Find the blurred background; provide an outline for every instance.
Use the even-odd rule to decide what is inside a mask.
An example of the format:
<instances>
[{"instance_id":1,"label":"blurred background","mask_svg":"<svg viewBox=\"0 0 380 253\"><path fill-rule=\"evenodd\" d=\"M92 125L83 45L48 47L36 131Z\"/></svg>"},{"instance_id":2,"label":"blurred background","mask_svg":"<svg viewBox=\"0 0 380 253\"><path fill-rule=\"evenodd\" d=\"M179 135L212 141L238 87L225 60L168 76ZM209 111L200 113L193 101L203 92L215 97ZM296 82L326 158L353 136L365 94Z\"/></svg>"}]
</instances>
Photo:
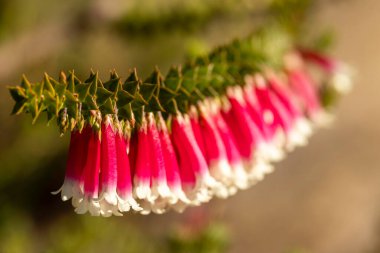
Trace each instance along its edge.
<instances>
[{"instance_id":1,"label":"blurred background","mask_svg":"<svg viewBox=\"0 0 380 253\"><path fill-rule=\"evenodd\" d=\"M315 31L330 29L335 30L337 39L333 54L349 63L358 71L354 91L342 100L336 112L337 120L331 129L320 131L312 137L310 145L294 152L284 161L276 165L276 172L257 185L226 200L214 200L201 208L190 208L184 214L146 215L127 214L123 217L103 218L75 215L69 203L65 203L49 193L59 188L63 181L69 136L60 137L56 126L47 127L43 119L32 126L30 116L10 117L13 103L5 86L18 84L23 73L32 81L42 80L43 71L57 77L60 70L74 70L82 78L89 74L90 69L99 70L102 77L106 79L109 70L116 69L122 77L126 76L130 67L137 67L142 76L146 76L157 65L165 72L173 64L180 64L185 57L204 52L215 46L247 34L265 18L268 0L139 0L88 0L84 1L0 0L0 253L39 252L198 252L319 253L380 253L380 114L380 64L380 0L316 0L309 21L309 29Z\"/></svg>"}]
</instances>

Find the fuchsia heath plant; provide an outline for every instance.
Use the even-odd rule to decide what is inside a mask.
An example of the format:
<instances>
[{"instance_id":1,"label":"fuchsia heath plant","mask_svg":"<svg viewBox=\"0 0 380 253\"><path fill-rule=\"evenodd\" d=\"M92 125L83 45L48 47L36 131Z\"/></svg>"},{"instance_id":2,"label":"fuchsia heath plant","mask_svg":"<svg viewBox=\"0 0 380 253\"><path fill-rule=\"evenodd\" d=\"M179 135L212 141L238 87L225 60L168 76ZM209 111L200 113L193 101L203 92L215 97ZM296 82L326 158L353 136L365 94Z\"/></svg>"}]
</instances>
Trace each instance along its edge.
<instances>
[{"instance_id":1,"label":"fuchsia heath plant","mask_svg":"<svg viewBox=\"0 0 380 253\"><path fill-rule=\"evenodd\" d=\"M134 69L124 83L114 71L109 81L103 83L95 72L87 80L81 81L71 72L67 74L62 72L58 81L45 74L43 82L31 83L24 77L20 86L10 87L10 92L16 103L13 113L18 114L23 112L30 113L35 121L41 113L46 112L49 120L56 119L62 134L70 132L70 142L64 184L55 194L60 194L63 201L71 200L76 213L108 217L114 215L118 216L131 211L143 214L155 213L161 214L169 210L182 212L186 207L204 204L214 198L226 198L257 183L274 170L274 162L280 161L294 148L305 145L316 128L331 121L331 106L334 98L350 89L351 77L347 67L334 59L315 50L297 47L294 42L287 42L276 56L257 46L257 40L263 45L274 42L262 32L219 48L209 54L186 64L181 68L173 67L164 78L157 68L150 77L142 81ZM309 65L314 65L320 73L317 79L310 70Z\"/></svg>"}]
</instances>

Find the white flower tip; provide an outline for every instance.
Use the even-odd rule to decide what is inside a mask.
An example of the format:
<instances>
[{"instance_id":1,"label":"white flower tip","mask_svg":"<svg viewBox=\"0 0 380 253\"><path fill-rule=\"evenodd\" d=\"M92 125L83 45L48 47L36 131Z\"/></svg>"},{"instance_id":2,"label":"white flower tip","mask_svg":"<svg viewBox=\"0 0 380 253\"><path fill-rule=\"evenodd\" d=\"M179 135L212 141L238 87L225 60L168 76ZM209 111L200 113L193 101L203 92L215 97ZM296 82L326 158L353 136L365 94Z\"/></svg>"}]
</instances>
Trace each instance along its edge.
<instances>
[{"instance_id":1,"label":"white flower tip","mask_svg":"<svg viewBox=\"0 0 380 253\"><path fill-rule=\"evenodd\" d=\"M215 196L219 198L226 199L229 195L229 191L228 187L223 184L218 182L212 190L212 192Z\"/></svg>"},{"instance_id":2,"label":"white flower tip","mask_svg":"<svg viewBox=\"0 0 380 253\"><path fill-rule=\"evenodd\" d=\"M56 195L60 193L62 190L63 186L61 186L58 190L54 191L51 192L52 195Z\"/></svg>"},{"instance_id":3,"label":"white flower tip","mask_svg":"<svg viewBox=\"0 0 380 253\"><path fill-rule=\"evenodd\" d=\"M168 198L172 196L172 193L166 183L166 182L164 183L159 183L157 189L157 190L159 194L162 198Z\"/></svg>"},{"instance_id":4,"label":"white flower tip","mask_svg":"<svg viewBox=\"0 0 380 253\"><path fill-rule=\"evenodd\" d=\"M153 202L155 203L151 203L151 211L156 214L162 214L166 212L167 210L167 201L165 199L161 199L158 201Z\"/></svg>"},{"instance_id":5,"label":"white flower tip","mask_svg":"<svg viewBox=\"0 0 380 253\"><path fill-rule=\"evenodd\" d=\"M298 118L295 124L295 128L307 137L307 138L311 136L313 132L313 129L310 121L304 118Z\"/></svg>"},{"instance_id":6,"label":"white flower tip","mask_svg":"<svg viewBox=\"0 0 380 253\"><path fill-rule=\"evenodd\" d=\"M232 174L231 167L227 160L226 159L222 159L211 163L209 167L210 173L213 178L223 183L227 184L231 183L232 179Z\"/></svg>"},{"instance_id":7,"label":"white flower tip","mask_svg":"<svg viewBox=\"0 0 380 253\"><path fill-rule=\"evenodd\" d=\"M84 200L80 202L78 206L75 210L76 213L80 214L84 214L88 212L93 216L98 216L101 214L100 205L98 201L91 199L84 199Z\"/></svg>"},{"instance_id":8,"label":"white flower tip","mask_svg":"<svg viewBox=\"0 0 380 253\"><path fill-rule=\"evenodd\" d=\"M312 121L319 127L323 127L325 128L331 126L334 120L334 116L331 114L323 110L319 110L318 112L314 113L311 117Z\"/></svg>"},{"instance_id":9,"label":"white flower tip","mask_svg":"<svg viewBox=\"0 0 380 253\"><path fill-rule=\"evenodd\" d=\"M120 211L121 212L126 212L130 211L131 207L128 202L121 201L119 200L118 204L118 208Z\"/></svg>"},{"instance_id":10,"label":"white flower tip","mask_svg":"<svg viewBox=\"0 0 380 253\"><path fill-rule=\"evenodd\" d=\"M134 188L134 192L137 198L140 199L148 199L151 194L151 190L149 186L150 185L146 185L140 184L142 185L138 185Z\"/></svg>"},{"instance_id":11,"label":"white flower tip","mask_svg":"<svg viewBox=\"0 0 380 253\"><path fill-rule=\"evenodd\" d=\"M265 160L277 162L282 160L283 158L284 160L285 155L282 149L280 149L277 145L266 143L262 143L259 147L257 151L257 155L258 159L265 159Z\"/></svg>"},{"instance_id":12,"label":"white flower tip","mask_svg":"<svg viewBox=\"0 0 380 253\"><path fill-rule=\"evenodd\" d=\"M296 129L292 129L288 135L287 137L287 141L286 148L290 151L294 150L295 147L300 146L304 146L308 143L307 138L306 136Z\"/></svg>"},{"instance_id":13,"label":"white flower tip","mask_svg":"<svg viewBox=\"0 0 380 253\"><path fill-rule=\"evenodd\" d=\"M178 202L182 202L186 204L190 204L190 200L189 200L184 192L181 188L180 186L177 186L171 189L171 190L173 194L173 197L171 201L171 204L174 204Z\"/></svg>"},{"instance_id":14,"label":"white flower tip","mask_svg":"<svg viewBox=\"0 0 380 253\"><path fill-rule=\"evenodd\" d=\"M132 196L127 197L123 198L118 196L118 207L121 212L127 212L131 210L131 209L138 212L142 210L142 209L140 206Z\"/></svg>"},{"instance_id":15,"label":"white flower tip","mask_svg":"<svg viewBox=\"0 0 380 253\"><path fill-rule=\"evenodd\" d=\"M352 89L353 87L352 76L344 72L336 72L338 73L334 73L330 81L335 90L339 93L344 95L349 93Z\"/></svg>"},{"instance_id":16,"label":"white flower tip","mask_svg":"<svg viewBox=\"0 0 380 253\"><path fill-rule=\"evenodd\" d=\"M235 195L238 191L238 187L234 186L229 186L228 189L228 195L231 196Z\"/></svg>"},{"instance_id":17,"label":"white flower tip","mask_svg":"<svg viewBox=\"0 0 380 253\"><path fill-rule=\"evenodd\" d=\"M239 163L237 163L232 165L233 177L233 184L239 189L243 190L248 188L249 187L248 176L246 172L245 171L243 164Z\"/></svg>"},{"instance_id":18,"label":"white flower tip","mask_svg":"<svg viewBox=\"0 0 380 253\"><path fill-rule=\"evenodd\" d=\"M116 189L114 192L109 192L107 191L102 193L100 199L102 200L104 199L109 205L116 206L118 202L118 198L116 193Z\"/></svg>"},{"instance_id":19,"label":"white flower tip","mask_svg":"<svg viewBox=\"0 0 380 253\"><path fill-rule=\"evenodd\" d=\"M179 213L182 213L188 206L189 205L182 202L177 202L177 203L171 206L171 208L175 211Z\"/></svg>"}]
</instances>

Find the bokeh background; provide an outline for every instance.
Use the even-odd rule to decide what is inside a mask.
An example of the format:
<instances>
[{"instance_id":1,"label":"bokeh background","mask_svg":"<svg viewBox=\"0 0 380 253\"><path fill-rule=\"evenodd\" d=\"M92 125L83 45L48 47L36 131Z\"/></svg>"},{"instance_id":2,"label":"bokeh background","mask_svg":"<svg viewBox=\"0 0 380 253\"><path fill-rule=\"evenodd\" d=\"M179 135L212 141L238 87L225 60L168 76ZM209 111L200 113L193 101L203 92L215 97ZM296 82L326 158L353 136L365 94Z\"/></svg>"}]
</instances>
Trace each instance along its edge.
<instances>
[{"instance_id":1,"label":"bokeh background","mask_svg":"<svg viewBox=\"0 0 380 253\"><path fill-rule=\"evenodd\" d=\"M107 78L109 70L116 69L122 77L126 76L129 68L136 66L144 77L157 65L165 72L171 65L181 63L185 56L207 51L212 47L248 33L265 18L265 7L268 1L230 0L143 0L88 0L84 1L0 0L0 253L37 252L241 252L276 253L380 253L380 83L380 0L315 0L316 4L310 15L309 29L315 31L333 29L337 38L333 54L357 68L354 92L342 100L336 112L337 120L331 129L319 131L311 140L309 146L295 151L284 161L276 165L276 172L254 187L226 200L215 200L201 208L191 208L181 215L173 213L144 216L128 214L121 218L102 218L76 215L69 204L50 194L60 186L63 180L68 142L68 136L59 137L58 129L40 120L33 127L29 116L10 116L13 103L6 89L7 85L18 84L24 72L32 81L39 81L45 71L53 75L58 74L60 70L75 70L80 77L85 77L91 68L99 70L102 77Z\"/></svg>"}]
</instances>

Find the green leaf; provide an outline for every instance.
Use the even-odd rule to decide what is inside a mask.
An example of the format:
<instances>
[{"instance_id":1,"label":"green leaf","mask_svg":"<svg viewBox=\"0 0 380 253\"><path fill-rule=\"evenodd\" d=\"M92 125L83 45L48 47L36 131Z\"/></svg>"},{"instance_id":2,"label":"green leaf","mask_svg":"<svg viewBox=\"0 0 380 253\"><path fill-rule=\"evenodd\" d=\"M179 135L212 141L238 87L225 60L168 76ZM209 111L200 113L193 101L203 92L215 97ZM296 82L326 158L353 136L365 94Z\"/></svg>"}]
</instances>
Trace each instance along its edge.
<instances>
[{"instance_id":1,"label":"green leaf","mask_svg":"<svg viewBox=\"0 0 380 253\"><path fill-rule=\"evenodd\" d=\"M119 85L120 79L121 78L114 78L112 79L111 79L103 84L104 88L112 92L116 92Z\"/></svg>"},{"instance_id":2,"label":"green leaf","mask_svg":"<svg viewBox=\"0 0 380 253\"><path fill-rule=\"evenodd\" d=\"M199 68L198 66L193 67L195 68L189 67L187 67L183 72L183 79L182 83L181 88L185 89L187 92L191 93L195 87L195 83L198 76L198 72Z\"/></svg>"},{"instance_id":3,"label":"green leaf","mask_svg":"<svg viewBox=\"0 0 380 253\"><path fill-rule=\"evenodd\" d=\"M156 91L157 87L156 85L144 83L144 84L141 85L140 88L139 92L144 99L145 101L149 101L153 95L154 92Z\"/></svg>"},{"instance_id":4,"label":"green leaf","mask_svg":"<svg viewBox=\"0 0 380 253\"><path fill-rule=\"evenodd\" d=\"M136 94L133 101L132 100L133 106L141 107L140 106L148 105L148 102L144 99L140 93L136 93Z\"/></svg>"},{"instance_id":5,"label":"green leaf","mask_svg":"<svg viewBox=\"0 0 380 253\"><path fill-rule=\"evenodd\" d=\"M99 80L98 78L98 74L97 72L93 78L92 82L90 83L89 94L93 96L97 93L98 84ZM101 82L100 85L101 87Z\"/></svg>"},{"instance_id":6,"label":"green leaf","mask_svg":"<svg viewBox=\"0 0 380 253\"><path fill-rule=\"evenodd\" d=\"M158 98L159 97L153 96L149 102L149 104L146 109L148 111L153 112L158 111L165 112L165 110L161 104Z\"/></svg>"},{"instance_id":7,"label":"green leaf","mask_svg":"<svg viewBox=\"0 0 380 253\"><path fill-rule=\"evenodd\" d=\"M139 107L137 108L133 108L133 113L135 121L138 126L141 126L142 124L143 119L144 109L143 107Z\"/></svg>"},{"instance_id":8,"label":"green leaf","mask_svg":"<svg viewBox=\"0 0 380 253\"><path fill-rule=\"evenodd\" d=\"M71 73L70 71L68 78L67 77L68 81L67 90L71 92L72 93L74 93L76 89L75 87L77 83L76 84L74 73L74 71L72 71Z\"/></svg>"},{"instance_id":9,"label":"green leaf","mask_svg":"<svg viewBox=\"0 0 380 253\"><path fill-rule=\"evenodd\" d=\"M89 94L90 85L86 83L81 83L77 85L76 84L75 91L78 95L78 97L79 101L84 102L86 98Z\"/></svg>"},{"instance_id":10,"label":"green leaf","mask_svg":"<svg viewBox=\"0 0 380 253\"><path fill-rule=\"evenodd\" d=\"M44 90L44 103L47 109L48 113L50 113L58 116L58 113L59 111L57 107L57 103L56 99L48 90Z\"/></svg>"},{"instance_id":11,"label":"green leaf","mask_svg":"<svg viewBox=\"0 0 380 253\"><path fill-rule=\"evenodd\" d=\"M115 114L115 108L112 102L112 98L111 100L110 98L106 100L104 104L100 106L100 109L103 115L110 114Z\"/></svg>"},{"instance_id":12,"label":"green leaf","mask_svg":"<svg viewBox=\"0 0 380 253\"><path fill-rule=\"evenodd\" d=\"M162 77L161 76L160 72L157 67L152 73L143 83L144 84L151 84L156 86L160 86Z\"/></svg>"},{"instance_id":13,"label":"green leaf","mask_svg":"<svg viewBox=\"0 0 380 253\"><path fill-rule=\"evenodd\" d=\"M39 82L35 83L32 87L31 92L32 90L36 97L37 96L39 98L41 97L43 92L44 86L44 82Z\"/></svg>"},{"instance_id":14,"label":"green leaf","mask_svg":"<svg viewBox=\"0 0 380 253\"><path fill-rule=\"evenodd\" d=\"M95 97L91 96L87 96L85 101L86 107L87 105L88 110L97 110L99 109L97 104L96 101Z\"/></svg>"},{"instance_id":15,"label":"green leaf","mask_svg":"<svg viewBox=\"0 0 380 253\"><path fill-rule=\"evenodd\" d=\"M108 100L112 95L113 97L113 93L102 87L98 87L97 90L97 102L99 106L105 103L107 99Z\"/></svg>"},{"instance_id":16,"label":"green leaf","mask_svg":"<svg viewBox=\"0 0 380 253\"><path fill-rule=\"evenodd\" d=\"M33 120L32 118L32 123L33 125L36 121L39 115L41 110L39 109L38 104L37 98L33 97L27 105L27 107L28 111L31 113Z\"/></svg>"},{"instance_id":17,"label":"green leaf","mask_svg":"<svg viewBox=\"0 0 380 253\"><path fill-rule=\"evenodd\" d=\"M65 94L66 88L66 84L61 83L57 83L55 86L55 91L58 97L62 99Z\"/></svg>"},{"instance_id":18,"label":"green leaf","mask_svg":"<svg viewBox=\"0 0 380 253\"><path fill-rule=\"evenodd\" d=\"M31 86L31 84L27 79L25 75L23 75L22 78L21 83L21 87L25 89L31 89L32 84Z\"/></svg>"},{"instance_id":19,"label":"green leaf","mask_svg":"<svg viewBox=\"0 0 380 253\"><path fill-rule=\"evenodd\" d=\"M136 70L134 68L134 70L127 79L122 86L122 89L133 95L135 95L138 90L140 83L139 79L138 79Z\"/></svg>"},{"instance_id":20,"label":"green leaf","mask_svg":"<svg viewBox=\"0 0 380 253\"><path fill-rule=\"evenodd\" d=\"M119 107L118 108L118 116L124 119L126 119L130 121L132 120L133 116L132 108L131 104L126 104L126 105Z\"/></svg>"},{"instance_id":21,"label":"green leaf","mask_svg":"<svg viewBox=\"0 0 380 253\"><path fill-rule=\"evenodd\" d=\"M117 94L117 103L118 107L121 107L133 101L134 97L129 93L123 90L120 90Z\"/></svg>"},{"instance_id":22,"label":"green leaf","mask_svg":"<svg viewBox=\"0 0 380 253\"><path fill-rule=\"evenodd\" d=\"M65 95L66 99L72 102L79 102L78 98L71 92L69 90L65 90L64 97Z\"/></svg>"},{"instance_id":23,"label":"green leaf","mask_svg":"<svg viewBox=\"0 0 380 253\"><path fill-rule=\"evenodd\" d=\"M17 101L12 110L11 114L14 115L18 115L25 111L26 105L27 100L25 99L23 100Z\"/></svg>"},{"instance_id":24,"label":"green leaf","mask_svg":"<svg viewBox=\"0 0 380 253\"><path fill-rule=\"evenodd\" d=\"M15 101L16 102L22 101L23 100L27 98L25 92L23 88L19 86L14 86L16 87L8 87L8 89L12 97Z\"/></svg>"},{"instance_id":25,"label":"green leaf","mask_svg":"<svg viewBox=\"0 0 380 253\"><path fill-rule=\"evenodd\" d=\"M176 92L166 87L161 87L161 89L159 91L159 101L162 101L162 103L166 103L164 102L168 101L176 96Z\"/></svg>"},{"instance_id":26,"label":"green leaf","mask_svg":"<svg viewBox=\"0 0 380 253\"><path fill-rule=\"evenodd\" d=\"M179 111L177 103L175 99L171 99L165 106L165 109L167 113L170 113L175 115L176 113L177 115L178 109Z\"/></svg>"},{"instance_id":27,"label":"green leaf","mask_svg":"<svg viewBox=\"0 0 380 253\"><path fill-rule=\"evenodd\" d=\"M43 85L44 83L43 87L50 93L54 96L55 94L55 90L51 82L50 83L50 78L46 72L44 75Z\"/></svg>"},{"instance_id":28,"label":"green leaf","mask_svg":"<svg viewBox=\"0 0 380 253\"><path fill-rule=\"evenodd\" d=\"M59 83L61 83L65 85L66 87L67 85L67 79L66 74L62 71L61 70L59 77Z\"/></svg>"},{"instance_id":29,"label":"green leaf","mask_svg":"<svg viewBox=\"0 0 380 253\"><path fill-rule=\"evenodd\" d=\"M165 79L164 85L173 91L177 91L181 86L182 78L180 69L175 67L172 67L169 71Z\"/></svg>"}]
</instances>

